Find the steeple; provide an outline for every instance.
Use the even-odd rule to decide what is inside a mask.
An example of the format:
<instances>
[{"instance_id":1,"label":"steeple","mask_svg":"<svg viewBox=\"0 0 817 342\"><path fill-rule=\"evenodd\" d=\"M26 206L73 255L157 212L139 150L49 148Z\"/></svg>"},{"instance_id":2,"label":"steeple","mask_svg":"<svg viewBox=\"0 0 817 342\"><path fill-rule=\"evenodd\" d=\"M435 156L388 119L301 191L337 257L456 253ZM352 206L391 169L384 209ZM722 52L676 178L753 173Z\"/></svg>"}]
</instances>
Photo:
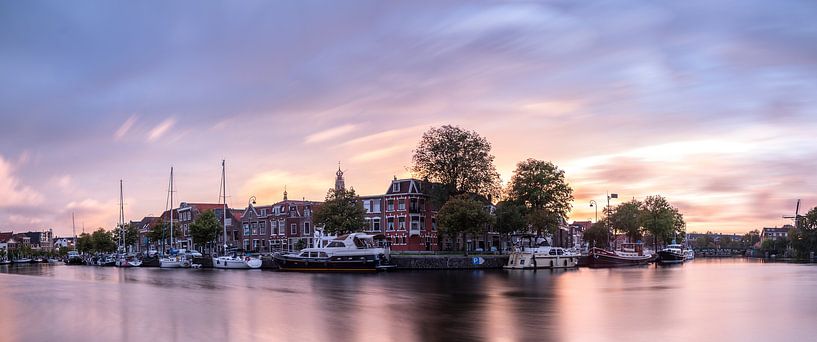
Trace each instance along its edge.
<instances>
[{"instance_id":1,"label":"steeple","mask_svg":"<svg viewBox=\"0 0 817 342\"><path fill-rule=\"evenodd\" d=\"M344 172L341 170L340 161L338 163L338 169L336 173L335 188L336 191L345 189L345 181L343 176Z\"/></svg>"},{"instance_id":2,"label":"steeple","mask_svg":"<svg viewBox=\"0 0 817 342\"><path fill-rule=\"evenodd\" d=\"M286 201L288 200L288 194L286 188L286 184L284 189L283 196L283 200Z\"/></svg>"}]
</instances>

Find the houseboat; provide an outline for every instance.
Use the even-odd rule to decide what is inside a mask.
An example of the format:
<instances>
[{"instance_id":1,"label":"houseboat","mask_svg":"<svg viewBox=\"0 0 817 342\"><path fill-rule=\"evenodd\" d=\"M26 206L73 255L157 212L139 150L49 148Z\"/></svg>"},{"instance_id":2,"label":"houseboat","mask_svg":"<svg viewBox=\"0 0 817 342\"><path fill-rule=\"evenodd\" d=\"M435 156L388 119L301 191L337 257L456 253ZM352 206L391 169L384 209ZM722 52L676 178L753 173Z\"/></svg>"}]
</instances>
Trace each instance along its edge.
<instances>
[{"instance_id":1,"label":"houseboat","mask_svg":"<svg viewBox=\"0 0 817 342\"><path fill-rule=\"evenodd\" d=\"M387 248L379 247L375 241L385 239L384 235L371 235L363 233L354 233L340 236L331 241L324 247L306 248L295 254L276 254L273 259L280 270L295 271L343 272L364 271L375 271L393 268L389 263L389 252Z\"/></svg>"},{"instance_id":2,"label":"houseboat","mask_svg":"<svg viewBox=\"0 0 817 342\"><path fill-rule=\"evenodd\" d=\"M615 267L630 266L645 265L655 261L655 257L650 253L645 252L642 243L624 243L618 250L612 251L594 247L589 250L587 261L588 267Z\"/></svg>"},{"instance_id":3,"label":"houseboat","mask_svg":"<svg viewBox=\"0 0 817 342\"><path fill-rule=\"evenodd\" d=\"M659 262L664 264L679 263L683 263L686 259L686 255L684 251L683 246L679 244L670 244L665 248L658 252Z\"/></svg>"}]
</instances>

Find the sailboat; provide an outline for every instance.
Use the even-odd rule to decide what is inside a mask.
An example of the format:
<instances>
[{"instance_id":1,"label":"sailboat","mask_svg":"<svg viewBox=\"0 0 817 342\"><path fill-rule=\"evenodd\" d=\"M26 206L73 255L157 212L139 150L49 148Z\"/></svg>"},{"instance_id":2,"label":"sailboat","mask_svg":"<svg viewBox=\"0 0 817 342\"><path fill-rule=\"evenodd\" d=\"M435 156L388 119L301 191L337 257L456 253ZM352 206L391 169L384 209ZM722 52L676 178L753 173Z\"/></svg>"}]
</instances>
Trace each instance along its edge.
<instances>
[{"instance_id":1,"label":"sailboat","mask_svg":"<svg viewBox=\"0 0 817 342\"><path fill-rule=\"evenodd\" d=\"M125 235L124 214L123 191L123 182L124 181L120 180L120 204L119 208L120 210L118 227L119 225L119 237L117 241L117 251L116 260L114 265L117 267L128 267L132 266L128 262L125 253Z\"/></svg>"},{"instance_id":2,"label":"sailboat","mask_svg":"<svg viewBox=\"0 0 817 342\"><path fill-rule=\"evenodd\" d=\"M231 269L256 269L262 267L262 260L258 258L248 256L242 257L234 253L228 253L227 236L227 232L226 228L227 224L227 216L228 208L227 203L225 161L222 159L222 170L220 198L219 199L220 205L223 198L223 221L224 255L215 257L212 260L214 268Z\"/></svg>"},{"instance_id":3,"label":"sailboat","mask_svg":"<svg viewBox=\"0 0 817 342\"><path fill-rule=\"evenodd\" d=\"M175 268L190 267L190 261L185 258L185 256L178 254L175 248L175 244L173 222L173 217L174 203L173 198L174 188L173 167L171 167L169 186L169 197L170 231L171 255L160 259L160 268Z\"/></svg>"}]
</instances>

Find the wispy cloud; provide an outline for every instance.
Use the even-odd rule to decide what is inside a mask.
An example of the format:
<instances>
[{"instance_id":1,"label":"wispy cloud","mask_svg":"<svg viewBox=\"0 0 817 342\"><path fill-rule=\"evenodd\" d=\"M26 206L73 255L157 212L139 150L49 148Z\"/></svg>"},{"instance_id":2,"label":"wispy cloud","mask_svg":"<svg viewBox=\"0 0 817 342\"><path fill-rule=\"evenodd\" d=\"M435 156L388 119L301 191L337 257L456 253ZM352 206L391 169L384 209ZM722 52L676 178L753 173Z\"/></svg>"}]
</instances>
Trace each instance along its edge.
<instances>
[{"instance_id":1,"label":"wispy cloud","mask_svg":"<svg viewBox=\"0 0 817 342\"><path fill-rule=\"evenodd\" d=\"M37 205L43 202L43 196L38 192L28 186L22 185L20 181L14 173L13 166L0 155L0 207L24 207Z\"/></svg>"},{"instance_id":2,"label":"wispy cloud","mask_svg":"<svg viewBox=\"0 0 817 342\"><path fill-rule=\"evenodd\" d=\"M308 135L304 142L308 144L322 142L330 140L341 137L348 134L352 132L356 129L356 125L352 124L346 124L341 126L328 129Z\"/></svg>"},{"instance_id":3,"label":"wispy cloud","mask_svg":"<svg viewBox=\"0 0 817 342\"><path fill-rule=\"evenodd\" d=\"M172 128L176 121L175 118L170 117L163 121L152 129L150 131L148 135L148 142L154 142L159 139L163 136Z\"/></svg>"},{"instance_id":4,"label":"wispy cloud","mask_svg":"<svg viewBox=\"0 0 817 342\"><path fill-rule=\"evenodd\" d=\"M130 130L136 121L138 117L137 115L132 115L120 126L114 134L114 140L118 141L125 137L125 136Z\"/></svg>"}]
</instances>

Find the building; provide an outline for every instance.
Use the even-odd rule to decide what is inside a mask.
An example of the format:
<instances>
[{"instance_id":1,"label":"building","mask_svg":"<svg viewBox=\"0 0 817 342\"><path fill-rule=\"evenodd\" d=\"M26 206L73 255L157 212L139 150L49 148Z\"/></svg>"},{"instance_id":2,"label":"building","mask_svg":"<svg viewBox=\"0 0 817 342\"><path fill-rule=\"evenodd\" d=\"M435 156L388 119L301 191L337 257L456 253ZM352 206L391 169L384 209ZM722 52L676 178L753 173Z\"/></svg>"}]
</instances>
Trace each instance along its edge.
<instances>
[{"instance_id":1,"label":"building","mask_svg":"<svg viewBox=\"0 0 817 342\"><path fill-rule=\"evenodd\" d=\"M6 251L10 249L14 249L15 247L15 243L13 239L14 232L0 232L0 250L2 250Z\"/></svg>"},{"instance_id":2,"label":"building","mask_svg":"<svg viewBox=\"0 0 817 342\"><path fill-rule=\"evenodd\" d=\"M795 227L791 225L785 225L782 227L764 227L760 234L761 243L766 240L769 239L775 240L780 239L787 239L790 232Z\"/></svg>"},{"instance_id":3,"label":"building","mask_svg":"<svg viewBox=\"0 0 817 342\"><path fill-rule=\"evenodd\" d=\"M290 200L285 189L282 201L268 205L258 206L251 202L241 215L241 229L239 239L244 250L255 251L263 253L284 251L289 252L297 250L297 247L310 247L315 246L314 227L312 212L319 206L320 202L301 200Z\"/></svg>"},{"instance_id":4,"label":"building","mask_svg":"<svg viewBox=\"0 0 817 342\"><path fill-rule=\"evenodd\" d=\"M72 249L75 247L76 243L76 238L74 237L55 237L53 240L53 248L58 250L66 248L67 249Z\"/></svg>"}]
</instances>

